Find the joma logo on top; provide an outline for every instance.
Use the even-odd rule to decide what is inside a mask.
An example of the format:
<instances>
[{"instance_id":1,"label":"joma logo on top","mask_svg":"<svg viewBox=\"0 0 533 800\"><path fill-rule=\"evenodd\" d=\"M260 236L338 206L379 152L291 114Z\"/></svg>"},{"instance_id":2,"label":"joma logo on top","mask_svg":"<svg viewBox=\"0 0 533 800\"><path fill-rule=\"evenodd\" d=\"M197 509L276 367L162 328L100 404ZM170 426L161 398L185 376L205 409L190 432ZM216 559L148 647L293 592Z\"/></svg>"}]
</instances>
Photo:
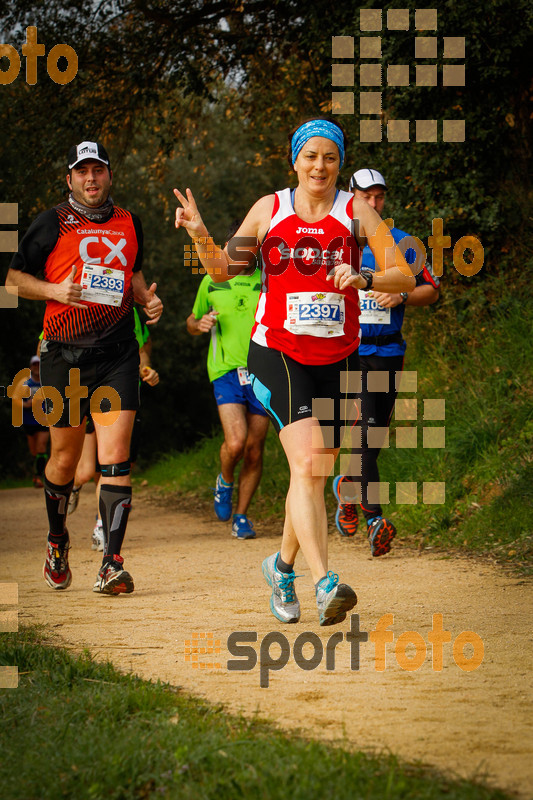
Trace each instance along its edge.
<instances>
[{"instance_id":1,"label":"joma logo on top","mask_svg":"<svg viewBox=\"0 0 533 800\"><path fill-rule=\"evenodd\" d=\"M64 85L70 83L78 73L78 59L76 51L67 44L56 44L49 52L47 58L47 71L49 76L54 82ZM37 29L34 25L26 28L26 42L22 46L22 53L26 60L26 82L31 85L37 84L37 58L45 55L45 46L37 42ZM4 69L0 60L0 85L9 85L18 77L21 67L21 57L15 48L8 44L0 44L0 59L4 56L9 62L8 70ZM67 67L63 70L58 69L58 60L63 57L67 62Z\"/></svg>"}]
</instances>

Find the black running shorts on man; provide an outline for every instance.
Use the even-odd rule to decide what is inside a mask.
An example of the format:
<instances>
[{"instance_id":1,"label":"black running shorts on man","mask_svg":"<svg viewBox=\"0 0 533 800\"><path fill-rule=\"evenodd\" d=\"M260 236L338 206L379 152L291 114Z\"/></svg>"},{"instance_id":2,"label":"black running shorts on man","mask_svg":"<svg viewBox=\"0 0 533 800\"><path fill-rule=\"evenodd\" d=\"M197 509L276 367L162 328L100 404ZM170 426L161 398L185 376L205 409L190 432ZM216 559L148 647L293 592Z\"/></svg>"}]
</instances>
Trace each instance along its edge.
<instances>
[{"instance_id":1,"label":"black running shorts on man","mask_svg":"<svg viewBox=\"0 0 533 800\"><path fill-rule=\"evenodd\" d=\"M41 347L41 379L43 387L51 386L58 390L62 398L63 406L61 418L53 424L57 427L66 427L72 424L72 417L70 411L70 401L65 394L65 387L72 383L70 371L74 367L80 370L79 385L88 389L88 396L80 400L80 422L91 412L105 412L111 410L137 410L139 406L139 351L136 339L123 342L118 342L107 346L88 348L78 348L56 342L43 341ZM91 399L94 391L99 388L104 397L108 396L100 387L109 387L117 393L120 401L120 409L115 409L105 398L100 407L91 408ZM47 409L50 414L52 404L47 399ZM111 391L108 398L117 396Z\"/></svg>"}]
</instances>

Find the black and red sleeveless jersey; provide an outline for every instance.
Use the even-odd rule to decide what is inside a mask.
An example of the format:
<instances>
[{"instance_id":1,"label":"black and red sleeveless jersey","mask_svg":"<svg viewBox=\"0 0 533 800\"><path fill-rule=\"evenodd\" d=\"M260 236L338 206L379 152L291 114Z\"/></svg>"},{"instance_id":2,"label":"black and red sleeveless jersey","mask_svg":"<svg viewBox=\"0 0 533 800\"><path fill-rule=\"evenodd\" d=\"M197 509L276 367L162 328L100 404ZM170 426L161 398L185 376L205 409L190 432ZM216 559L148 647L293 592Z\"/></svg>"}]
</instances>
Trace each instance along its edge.
<instances>
[{"instance_id":1,"label":"black and red sleeveless jersey","mask_svg":"<svg viewBox=\"0 0 533 800\"><path fill-rule=\"evenodd\" d=\"M38 215L29 228L12 260L10 267L36 275L42 271L45 281L60 283L72 273L73 266L77 267L75 282L80 283L84 264L102 265L124 273L124 291L121 306L115 306L83 301L83 309L48 300L44 320L44 339L85 346L126 340L134 337L132 274L142 268L143 235L140 221L134 214L114 205L111 215L105 222L95 223L76 211L67 201Z\"/></svg>"}]
</instances>

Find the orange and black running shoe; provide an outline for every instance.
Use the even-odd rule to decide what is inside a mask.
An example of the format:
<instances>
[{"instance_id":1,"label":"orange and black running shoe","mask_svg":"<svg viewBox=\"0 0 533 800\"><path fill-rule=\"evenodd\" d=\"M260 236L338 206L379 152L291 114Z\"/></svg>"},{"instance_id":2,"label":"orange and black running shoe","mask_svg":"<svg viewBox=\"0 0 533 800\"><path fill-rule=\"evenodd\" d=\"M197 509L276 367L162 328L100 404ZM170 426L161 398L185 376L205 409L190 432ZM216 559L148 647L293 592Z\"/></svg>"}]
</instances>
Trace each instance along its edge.
<instances>
[{"instance_id":1,"label":"orange and black running shoe","mask_svg":"<svg viewBox=\"0 0 533 800\"><path fill-rule=\"evenodd\" d=\"M378 557L387 554L391 549L391 543L396 534L395 526L388 519L381 517L375 517L367 521L367 534L370 544L372 557Z\"/></svg>"},{"instance_id":2,"label":"orange and black running shoe","mask_svg":"<svg viewBox=\"0 0 533 800\"><path fill-rule=\"evenodd\" d=\"M357 531L358 519L357 507L355 503L349 503L343 502L340 489L340 483L344 480L344 476L340 475L333 480L333 492L338 504L335 519L336 526L341 535L347 537L353 537Z\"/></svg>"}]
</instances>

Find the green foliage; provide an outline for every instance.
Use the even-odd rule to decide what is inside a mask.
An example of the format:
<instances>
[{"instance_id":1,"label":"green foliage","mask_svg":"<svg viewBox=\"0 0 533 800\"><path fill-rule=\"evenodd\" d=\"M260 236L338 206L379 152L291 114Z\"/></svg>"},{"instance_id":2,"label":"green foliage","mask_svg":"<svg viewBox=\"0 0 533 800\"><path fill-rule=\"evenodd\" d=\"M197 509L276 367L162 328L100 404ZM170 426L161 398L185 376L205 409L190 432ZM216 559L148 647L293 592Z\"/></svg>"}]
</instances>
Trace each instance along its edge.
<instances>
[{"instance_id":1,"label":"green foliage","mask_svg":"<svg viewBox=\"0 0 533 800\"><path fill-rule=\"evenodd\" d=\"M348 786L357 786L357 795L371 800L416 798L467 800L506 800L508 794L476 783L450 779L428 769L399 762L394 756L372 757L281 733L263 722L224 714L220 708L191 698L170 686L142 681L132 676L118 674L110 664L96 664L88 654L76 657L49 645L38 630L26 629L16 634L0 634L0 665L18 665L20 680L18 690L0 690L1 730L0 783L4 800L75 798L79 800L137 800L150 797L230 800L250 798L311 800L329 796L345 796Z\"/></svg>"}]
</instances>

